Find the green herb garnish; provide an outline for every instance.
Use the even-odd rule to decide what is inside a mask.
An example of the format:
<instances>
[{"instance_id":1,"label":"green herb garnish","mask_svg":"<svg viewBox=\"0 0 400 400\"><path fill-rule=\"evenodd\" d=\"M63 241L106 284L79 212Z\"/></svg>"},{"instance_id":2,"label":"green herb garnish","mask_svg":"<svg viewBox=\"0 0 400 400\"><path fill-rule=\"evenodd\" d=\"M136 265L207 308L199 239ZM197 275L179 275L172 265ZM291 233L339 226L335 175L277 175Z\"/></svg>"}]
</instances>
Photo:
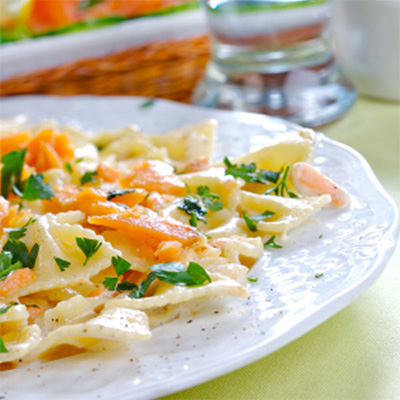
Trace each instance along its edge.
<instances>
[{"instance_id":1,"label":"green herb garnish","mask_svg":"<svg viewBox=\"0 0 400 400\"><path fill-rule=\"evenodd\" d=\"M70 163L71 162L67 162L64 164L64 168L67 172L72 173L73 173L73 169Z\"/></svg>"},{"instance_id":2,"label":"green herb garnish","mask_svg":"<svg viewBox=\"0 0 400 400\"><path fill-rule=\"evenodd\" d=\"M201 198L203 202L205 207L214 212L219 211L223 208L223 202L219 200L220 196L210 192L209 188L206 186L199 186L197 189L197 193Z\"/></svg>"},{"instance_id":3,"label":"green herb garnish","mask_svg":"<svg viewBox=\"0 0 400 400\"><path fill-rule=\"evenodd\" d=\"M198 228L198 222L196 214L193 211L190 216L189 223L192 226L196 228Z\"/></svg>"},{"instance_id":4,"label":"green herb garnish","mask_svg":"<svg viewBox=\"0 0 400 400\"><path fill-rule=\"evenodd\" d=\"M145 280L140 283L138 287L133 290L129 295L129 297L134 298L140 298L144 297L145 294L149 287L156 277L155 273L154 272L150 272L145 279Z\"/></svg>"},{"instance_id":5,"label":"green herb garnish","mask_svg":"<svg viewBox=\"0 0 400 400\"><path fill-rule=\"evenodd\" d=\"M144 296L149 286L156 278L160 280L174 285L197 286L203 285L206 281L211 282L211 279L205 270L198 263L190 262L187 270L181 262L169 262L169 263L165 263L153 265L150 269L152 270L141 284L136 289L132 291L129 297L140 298Z\"/></svg>"},{"instance_id":6,"label":"green herb garnish","mask_svg":"<svg viewBox=\"0 0 400 400\"><path fill-rule=\"evenodd\" d=\"M86 258L83 264L85 266L89 260L99 249L102 245L102 243L94 239L85 238L85 237L80 238L76 237L76 242L78 246L82 251L86 257Z\"/></svg>"},{"instance_id":7,"label":"green herb garnish","mask_svg":"<svg viewBox=\"0 0 400 400\"><path fill-rule=\"evenodd\" d=\"M21 183L21 176L23 168L26 149L18 151L14 151L7 154L2 158L3 167L1 173L1 193L3 197L7 198L11 189L16 195L25 200L31 201L39 199L49 199L54 197L54 193L48 184L43 184L43 174L32 174L28 179Z\"/></svg>"},{"instance_id":8,"label":"green herb garnish","mask_svg":"<svg viewBox=\"0 0 400 400\"><path fill-rule=\"evenodd\" d=\"M155 273L156 277L160 280L176 285L197 286L203 284L206 280L211 282L211 280L207 273L198 263L190 262L187 270L182 263L178 262L171 262L169 263L157 264L152 266L151 268Z\"/></svg>"},{"instance_id":9,"label":"green herb garnish","mask_svg":"<svg viewBox=\"0 0 400 400\"><path fill-rule=\"evenodd\" d=\"M248 281L253 283L258 282L258 278L256 277L247 277L247 279Z\"/></svg>"},{"instance_id":10,"label":"green herb garnish","mask_svg":"<svg viewBox=\"0 0 400 400\"><path fill-rule=\"evenodd\" d=\"M263 221L263 220L272 216L275 214L274 212L267 210L261 214L249 217L248 217L244 211L243 210L242 215L250 231L257 231L257 226L258 222Z\"/></svg>"},{"instance_id":11,"label":"green herb garnish","mask_svg":"<svg viewBox=\"0 0 400 400\"><path fill-rule=\"evenodd\" d=\"M196 198L192 195L189 195L183 199L183 203L182 204L178 206L178 208L186 212L191 218L195 217L196 223L198 219L199 220L205 223L207 223L207 222L204 217L205 216L207 215L207 209L202 203L200 199ZM194 217L191 216L194 215Z\"/></svg>"},{"instance_id":12,"label":"green herb garnish","mask_svg":"<svg viewBox=\"0 0 400 400\"><path fill-rule=\"evenodd\" d=\"M61 272L64 272L71 264L71 263L67 261L57 257L54 257L54 259L59 268Z\"/></svg>"},{"instance_id":13,"label":"green herb garnish","mask_svg":"<svg viewBox=\"0 0 400 400\"><path fill-rule=\"evenodd\" d=\"M125 190L117 190L108 192L107 199L109 201L118 196L122 196L126 194L129 194L135 192L135 189L127 189Z\"/></svg>"},{"instance_id":14,"label":"green herb garnish","mask_svg":"<svg viewBox=\"0 0 400 400\"><path fill-rule=\"evenodd\" d=\"M279 173L281 175L283 171L283 174L281 180L273 187L267 190L265 193L267 195L273 192L277 195L280 196L284 197L285 192L287 193L290 198L296 198L298 197L295 193L291 192L287 186L287 179L290 167L289 165L285 167L282 167Z\"/></svg>"},{"instance_id":15,"label":"green herb garnish","mask_svg":"<svg viewBox=\"0 0 400 400\"><path fill-rule=\"evenodd\" d=\"M118 276L119 276L126 272L130 269L131 264L126 260L119 256L115 256L117 257L112 257L112 264Z\"/></svg>"},{"instance_id":16,"label":"green herb garnish","mask_svg":"<svg viewBox=\"0 0 400 400\"><path fill-rule=\"evenodd\" d=\"M6 347L2 338L1 336L0 339L0 353L8 353L8 351Z\"/></svg>"},{"instance_id":17,"label":"green herb garnish","mask_svg":"<svg viewBox=\"0 0 400 400\"><path fill-rule=\"evenodd\" d=\"M6 243L3 248L3 253L7 252L11 253L12 257L12 264L15 264L19 262L22 264L20 268L25 267L32 269L34 268L39 249L39 245L37 243L33 245L29 253L25 243L21 241L17 241L13 239L9 239Z\"/></svg>"},{"instance_id":18,"label":"green herb garnish","mask_svg":"<svg viewBox=\"0 0 400 400\"><path fill-rule=\"evenodd\" d=\"M119 291L128 291L136 289L138 286L134 283L129 282L127 281L123 281L123 282L117 285L116 290Z\"/></svg>"},{"instance_id":19,"label":"green herb garnish","mask_svg":"<svg viewBox=\"0 0 400 400\"><path fill-rule=\"evenodd\" d=\"M258 169L255 163L236 165L238 164L232 164L226 156L224 159L224 163L226 167L225 175L230 175L236 178L240 178L247 182L269 184L270 182L275 183L278 181L280 174L279 172L271 171L262 169Z\"/></svg>"},{"instance_id":20,"label":"green herb garnish","mask_svg":"<svg viewBox=\"0 0 400 400\"><path fill-rule=\"evenodd\" d=\"M118 278L116 277L106 277L103 281L102 283L107 290L111 291L115 290L116 284L117 286Z\"/></svg>"},{"instance_id":21,"label":"green herb garnish","mask_svg":"<svg viewBox=\"0 0 400 400\"><path fill-rule=\"evenodd\" d=\"M18 151L13 151L3 156L1 160L3 166L1 170L1 195L5 198L7 198L11 190L18 195L21 195L21 189L20 191L21 181L21 176L23 168L26 149Z\"/></svg>"},{"instance_id":22,"label":"green herb garnish","mask_svg":"<svg viewBox=\"0 0 400 400\"><path fill-rule=\"evenodd\" d=\"M324 274L322 273L316 273L315 276L315 278L320 278L324 276Z\"/></svg>"},{"instance_id":23,"label":"green herb garnish","mask_svg":"<svg viewBox=\"0 0 400 400\"><path fill-rule=\"evenodd\" d=\"M183 204L179 205L178 208L186 212L190 217L189 224L195 227L198 227L198 221L201 221L206 224L208 223L204 217L208 214L208 210L215 212L221 210L223 207L223 203L219 200L220 196L210 192L209 188L206 186L199 186L197 189L197 195L192 194L189 187L187 185L187 191L190 194L183 199Z\"/></svg>"},{"instance_id":24,"label":"green herb garnish","mask_svg":"<svg viewBox=\"0 0 400 400\"><path fill-rule=\"evenodd\" d=\"M275 213L271 211L267 210L261 214L250 217L250 219L256 222L259 222L274 215Z\"/></svg>"},{"instance_id":25,"label":"green herb garnish","mask_svg":"<svg viewBox=\"0 0 400 400\"><path fill-rule=\"evenodd\" d=\"M283 247L275 243L275 239L276 235L274 235L265 243L264 244L264 248L281 248Z\"/></svg>"},{"instance_id":26,"label":"green herb garnish","mask_svg":"<svg viewBox=\"0 0 400 400\"><path fill-rule=\"evenodd\" d=\"M244 211L243 210L242 215L243 217L249 230L255 232L253 231L257 231L257 225L252 219L248 217Z\"/></svg>"},{"instance_id":27,"label":"green herb garnish","mask_svg":"<svg viewBox=\"0 0 400 400\"><path fill-rule=\"evenodd\" d=\"M18 261L14 263L12 261L12 255L10 252L6 251L2 251L0 254L0 280L2 280L6 278L11 272L17 269L22 268L22 262Z\"/></svg>"},{"instance_id":28,"label":"green herb garnish","mask_svg":"<svg viewBox=\"0 0 400 400\"><path fill-rule=\"evenodd\" d=\"M93 172L88 171L84 173L80 180L82 186L83 185L90 182L96 182L96 179L94 178L98 173L97 171L93 171Z\"/></svg>"},{"instance_id":29,"label":"green herb garnish","mask_svg":"<svg viewBox=\"0 0 400 400\"><path fill-rule=\"evenodd\" d=\"M11 304L5 307L1 308L0 309L0 315L3 314L4 314L12 307L16 305L18 305L18 303L14 302L11 303Z\"/></svg>"},{"instance_id":30,"label":"green herb garnish","mask_svg":"<svg viewBox=\"0 0 400 400\"><path fill-rule=\"evenodd\" d=\"M153 98L148 98L146 101L141 104L140 103L140 108L146 108L150 107L154 105L156 100Z\"/></svg>"},{"instance_id":31,"label":"green herb garnish","mask_svg":"<svg viewBox=\"0 0 400 400\"><path fill-rule=\"evenodd\" d=\"M19 228L3 228L4 232L7 232L9 238L11 239L18 240L25 236L27 229L28 226L36 221L32 218L23 226Z\"/></svg>"},{"instance_id":32,"label":"green herb garnish","mask_svg":"<svg viewBox=\"0 0 400 400\"><path fill-rule=\"evenodd\" d=\"M35 175L30 175L28 179L24 182L24 188L22 198L25 200L31 201L40 199L47 200L55 196L53 191L48 183L43 184L43 179L44 179L42 174L33 174Z\"/></svg>"}]
</instances>

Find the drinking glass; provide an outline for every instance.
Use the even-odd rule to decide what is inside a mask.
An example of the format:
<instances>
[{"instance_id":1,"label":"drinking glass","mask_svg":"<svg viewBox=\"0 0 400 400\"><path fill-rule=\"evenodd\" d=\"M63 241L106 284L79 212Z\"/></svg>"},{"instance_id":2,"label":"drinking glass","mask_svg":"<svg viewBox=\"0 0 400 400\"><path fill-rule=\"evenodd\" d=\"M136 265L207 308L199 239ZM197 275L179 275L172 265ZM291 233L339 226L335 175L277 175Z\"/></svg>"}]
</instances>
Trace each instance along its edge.
<instances>
[{"instance_id":1,"label":"drinking glass","mask_svg":"<svg viewBox=\"0 0 400 400\"><path fill-rule=\"evenodd\" d=\"M205 76L194 92L193 102L202 106L256 112L284 117L302 125L314 127L333 121L344 114L354 102L357 95L351 83L346 79L334 60L330 46L329 27L332 10L331 0L201 0L202 6L205 10L210 31L212 56L207 66Z\"/></svg>"}]
</instances>

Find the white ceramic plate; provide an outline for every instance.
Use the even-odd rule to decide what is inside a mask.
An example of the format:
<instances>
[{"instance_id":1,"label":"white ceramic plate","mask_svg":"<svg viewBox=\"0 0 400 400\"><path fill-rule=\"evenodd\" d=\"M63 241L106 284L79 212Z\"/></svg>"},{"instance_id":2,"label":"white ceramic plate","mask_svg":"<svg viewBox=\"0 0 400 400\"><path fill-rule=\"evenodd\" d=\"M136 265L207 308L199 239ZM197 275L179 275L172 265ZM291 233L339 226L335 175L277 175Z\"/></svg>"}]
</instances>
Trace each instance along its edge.
<instances>
[{"instance_id":1,"label":"white ceramic plate","mask_svg":"<svg viewBox=\"0 0 400 400\"><path fill-rule=\"evenodd\" d=\"M256 265L250 275L259 279L250 286L250 300L214 301L195 317L176 321L155 330L151 340L114 353L83 355L41 365L35 364L2 373L0 392L7 399L113 399L124 400L153 398L189 387L226 373L267 355L287 344L313 328L346 306L375 281L383 270L393 251L398 230L398 209L377 180L365 160L356 151L319 134L316 149L315 164L325 173L345 187L353 197L351 207L344 211L324 210L315 218L290 235L291 245L283 249L273 249ZM218 119L219 125L216 158L240 154L261 146L269 137L297 128L293 124L259 115L204 109L158 100L151 108L140 108L143 98L121 98L75 97L70 98L26 97L0 100L0 116L24 113L37 123L44 118L56 118L63 123L75 123L85 129L96 131L113 128L120 128L133 123L140 125L145 131L158 132L211 118ZM324 273L323 277L315 278L315 273Z\"/></svg>"}]
</instances>

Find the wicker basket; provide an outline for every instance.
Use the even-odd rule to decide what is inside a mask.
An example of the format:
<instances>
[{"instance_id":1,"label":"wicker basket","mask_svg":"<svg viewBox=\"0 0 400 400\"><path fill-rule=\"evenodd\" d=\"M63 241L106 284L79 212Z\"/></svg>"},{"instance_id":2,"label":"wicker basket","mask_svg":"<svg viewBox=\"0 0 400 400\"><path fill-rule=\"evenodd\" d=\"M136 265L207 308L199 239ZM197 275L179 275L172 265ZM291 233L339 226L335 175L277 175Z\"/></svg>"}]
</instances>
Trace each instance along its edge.
<instances>
[{"instance_id":1,"label":"wicker basket","mask_svg":"<svg viewBox=\"0 0 400 400\"><path fill-rule=\"evenodd\" d=\"M132 48L103 57L82 60L62 65L58 67L18 76L0 82L0 96L28 94L69 95L89 94L98 95L126 95L151 96L183 102L190 102L192 91L198 81L202 76L209 57L209 41L207 35L180 40L174 40L163 42L156 42L139 47Z\"/></svg>"}]
</instances>

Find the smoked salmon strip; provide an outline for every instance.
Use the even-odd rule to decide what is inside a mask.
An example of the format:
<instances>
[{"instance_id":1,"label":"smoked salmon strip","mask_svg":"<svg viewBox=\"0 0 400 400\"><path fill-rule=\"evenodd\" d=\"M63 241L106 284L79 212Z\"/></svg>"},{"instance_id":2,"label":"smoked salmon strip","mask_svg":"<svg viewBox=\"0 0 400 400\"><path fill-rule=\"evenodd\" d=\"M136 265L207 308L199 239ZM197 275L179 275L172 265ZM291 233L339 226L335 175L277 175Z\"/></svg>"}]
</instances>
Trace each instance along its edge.
<instances>
[{"instance_id":1,"label":"smoked salmon strip","mask_svg":"<svg viewBox=\"0 0 400 400\"><path fill-rule=\"evenodd\" d=\"M190 245L198 240L200 236L199 232L194 228L190 226L181 224L177 222L173 222L157 216L142 215L134 210L128 210L121 213L112 214L101 216L93 216L88 218L88 222L93 225L97 225L116 229L126 233L133 239L139 241L143 241L156 248L162 241L177 241L186 246Z\"/></svg>"},{"instance_id":2,"label":"smoked salmon strip","mask_svg":"<svg viewBox=\"0 0 400 400\"><path fill-rule=\"evenodd\" d=\"M184 196L186 193L186 188L183 181L179 177L175 175L172 166L160 161L154 160L142 161L138 162L133 165L133 171L127 176L120 181L121 185L126 188L142 188L150 192L157 192L163 194L169 194L177 196Z\"/></svg>"}]
</instances>

